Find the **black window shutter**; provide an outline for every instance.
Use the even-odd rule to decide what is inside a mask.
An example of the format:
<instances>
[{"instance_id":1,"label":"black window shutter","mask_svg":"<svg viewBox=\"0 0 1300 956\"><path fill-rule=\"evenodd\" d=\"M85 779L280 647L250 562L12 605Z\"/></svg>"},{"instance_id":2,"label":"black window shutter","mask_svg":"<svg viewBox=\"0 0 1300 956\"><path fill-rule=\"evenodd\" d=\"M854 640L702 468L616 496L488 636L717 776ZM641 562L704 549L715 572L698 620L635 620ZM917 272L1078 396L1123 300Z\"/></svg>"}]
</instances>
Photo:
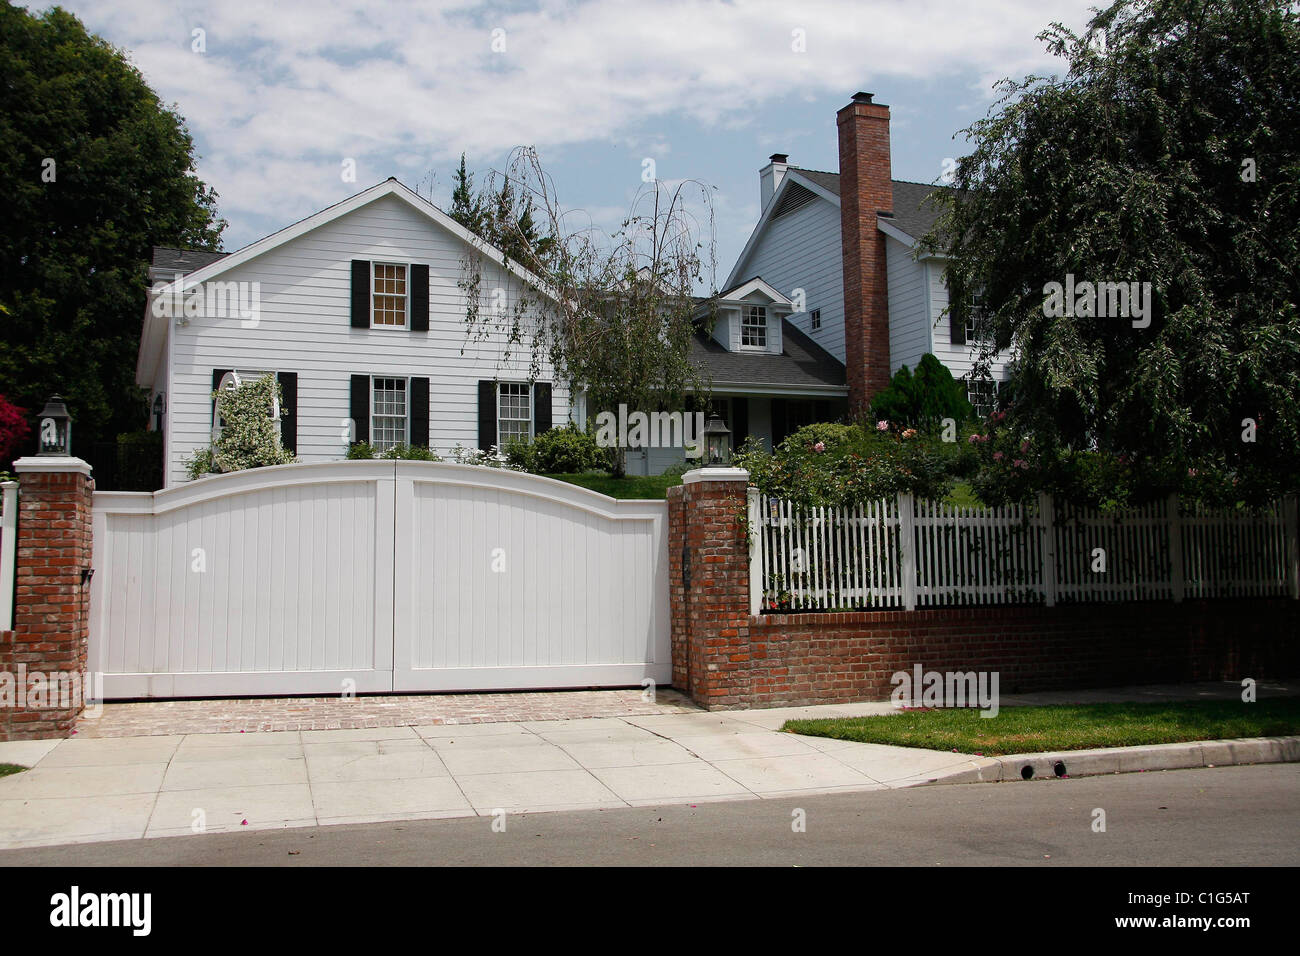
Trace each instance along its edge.
<instances>
[{"instance_id":1,"label":"black window shutter","mask_svg":"<svg viewBox=\"0 0 1300 956\"><path fill-rule=\"evenodd\" d=\"M297 404L298 374L282 372L277 374L281 390L281 443L283 447L296 455L297 451Z\"/></svg>"},{"instance_id":2,"label":"black window shutter","mask_svg":"<svg viewBox=\"0 0 1300 956\"><path fill-rule=\"evenodd\" d=\"M410 378L410 445L427 447L429 443L430 409L430 379L425 377L414 378Z\"/></svg>"},{"instance_id":3,"label":"black window shutter","mask_svg":"<svg viewBox=\"0 0 1300 956\"><path fill-rule=\"evenodd\" d=\"M350 405L351 417L354 425L353 442L369 442L370 376L354 374L351 378L351 398Z\"/></svg>"},{"instance_id":4,"label":"black window shutter","mask_svg":"<svg viewBox=\"0 0 1300 956\"><path fill-rule=\"evenodd\" d=\"M497 391L495 381L481 380L478 383L479 441L480 450L486 450L497 444Z\"/></svg>"},{"instance_id":5,"label":"black window shutter","mask_svg":"<svg viewBox=\"0 0 1300 956\"><path fill-rule=\"evenodd\" d=\"M217 391L224 376L233 371L229 369L214 369L212 375L212 393ZM210 427L215 428L216 422L216 401L214 397L212 402L212 406Z\"/></svg>"},{"instance_id":6,"label":"black window shutter","mask_svg":"<svg viewBox=\"0 0 1300 956\"><path fill-rule=\"evenodd\" d=\"M351 328L369 329L371 324L370 305L370 289L371 263L366 260L352 260L351 267Z\"/></svg>"},{"instance_id":7,"label":"black window shutter","mask_svg":"<svg viewBox=\"0 0 1300 956\"><path fill-rule=\"evenodd\" d=\"M744 397L733 397L732 402L732 415L733 421L729 423L732 431L732 447L737 450L744 441L748 434L748 409L749 399Z\"/></svg>"},{"instance_id":8,"label":"black window shutter","mask_svg":"<svg viewBox=\"0 0 1300 956\"><path fill-rule=\"evenodd\" d=\"M964 311L950 304L949 316L950 343L956 345L962 345L966 344Z\"/></svg>"},{"instance_id":9,"label":"black window shutter","mask_svg":"<svg viewBox=\"0 0 1300 956\"><path fill-rule=\"evenodd\" d=\"M535 382L533 388L533 414L534 436L542 434L552 428L552 387L550 382Z\"/></svg>"},{"instance_id":10,"label":"black window shutter","mask_svg":"<svg viewBox=\"0 0 1300 956\"><path fill-rule=\"evenodd\" d=\"M413 264L410 268L411 272L410 291L411 298L410 319L410 327L412 331L422 331L427 332L429 328L429 266L425 264Z\"/></svg>"}]
</instances>

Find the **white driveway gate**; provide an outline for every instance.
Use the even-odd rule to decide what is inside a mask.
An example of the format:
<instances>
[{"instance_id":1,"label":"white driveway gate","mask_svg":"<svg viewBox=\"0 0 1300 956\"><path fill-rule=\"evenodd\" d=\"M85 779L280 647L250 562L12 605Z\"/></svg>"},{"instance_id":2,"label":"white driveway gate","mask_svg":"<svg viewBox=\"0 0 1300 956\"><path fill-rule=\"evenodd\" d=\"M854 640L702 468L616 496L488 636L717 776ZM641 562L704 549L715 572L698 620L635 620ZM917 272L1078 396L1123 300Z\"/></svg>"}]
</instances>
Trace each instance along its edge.
<instances>
[{"instance_id":1,"label":"white driveway gate","mask_svg":"<svg viewBox=\"0 0 1300 956\"><path fill-rule=\"evenodd\" d=\"M94 575L91 588L90 667L103 673L107 698L340 693L352 686L357 692L503 689L637 685L643 678L670 681L666 502L620 501L551 479L495 469L413 461L343 461L272 467L213 477L157 493L98 492L94 498Z\"/></svg>"}]
</instances>

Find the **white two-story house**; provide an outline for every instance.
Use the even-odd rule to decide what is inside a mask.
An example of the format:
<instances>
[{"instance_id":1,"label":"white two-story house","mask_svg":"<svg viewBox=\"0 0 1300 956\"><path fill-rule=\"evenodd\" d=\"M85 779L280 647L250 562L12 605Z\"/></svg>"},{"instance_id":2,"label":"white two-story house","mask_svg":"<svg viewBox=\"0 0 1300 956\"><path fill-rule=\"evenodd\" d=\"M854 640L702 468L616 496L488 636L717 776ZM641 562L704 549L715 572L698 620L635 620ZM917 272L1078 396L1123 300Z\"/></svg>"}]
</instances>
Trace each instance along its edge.
<instances>
[{"instance_id":1,"label":"white two-story house","mask_svg":"<svg viewBox=\"0 0 1300 956\"><path fill-rule=\"evenodd\" d=\"M504 445L512 438L526 439L572 417L567 389L543 376L530 382L528 353L509 355L502 335L467 335L464 257L479 254L484 262L480 287L486 298L503 289L506 310L531 277L411 190L392 178L231 254L155 249L137 369L137 382L150 390L155 415L152 425L164 432L164 486L186 481L185 458L209 444L216 420L212 393L222 385L273 373L283 393L281 441L304 462L340 460L352 441L368 441L381 451L396 444L429 445L444 455L457 443L469 449Z\"/></svg>"}]
</instances>

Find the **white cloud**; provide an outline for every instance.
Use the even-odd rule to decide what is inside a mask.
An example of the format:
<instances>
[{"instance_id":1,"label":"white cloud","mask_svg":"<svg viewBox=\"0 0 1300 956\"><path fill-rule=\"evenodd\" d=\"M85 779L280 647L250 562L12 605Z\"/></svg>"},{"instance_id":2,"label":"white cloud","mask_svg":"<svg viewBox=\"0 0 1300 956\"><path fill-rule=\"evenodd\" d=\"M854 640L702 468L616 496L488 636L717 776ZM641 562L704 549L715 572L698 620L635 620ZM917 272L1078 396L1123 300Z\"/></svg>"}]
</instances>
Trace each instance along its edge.
<instances>
[{"instance_id":1,"label":"white cloud","mask_svg":"<svg viewBox=\"0 0 1300 956\"><path fill-rule=\"evenodd\" d=\"M667 145L648 123L680 116L728 128L760 118L765 102L871 88L885 79L980 78L1039 71L1048 63L1035 36L1053 18L1079 25L1086 18L1087 0L800 2L699 0L544 2L530 9L462 3L383 3L366 0L286 0L274 2L190 2L182 12L162 13L148 0L64 0L91 28L126 49L164 100L176 103L202 146L201 174L221 195L221 212L234 223L255 216L286 224L398 171L391 164L419 157L425 168L450 168L463 150L475 158L499 157L512 146L531 143L544 150L595 141ZM357 184L342 182L338 165L345 156L357 159ZM206 53L191 53L191 30L206 30ZM807 53L791 51L791 30L805 30ZM506 52L492 53L492 29L505 29Z\"/></svg>"}]
</instances>

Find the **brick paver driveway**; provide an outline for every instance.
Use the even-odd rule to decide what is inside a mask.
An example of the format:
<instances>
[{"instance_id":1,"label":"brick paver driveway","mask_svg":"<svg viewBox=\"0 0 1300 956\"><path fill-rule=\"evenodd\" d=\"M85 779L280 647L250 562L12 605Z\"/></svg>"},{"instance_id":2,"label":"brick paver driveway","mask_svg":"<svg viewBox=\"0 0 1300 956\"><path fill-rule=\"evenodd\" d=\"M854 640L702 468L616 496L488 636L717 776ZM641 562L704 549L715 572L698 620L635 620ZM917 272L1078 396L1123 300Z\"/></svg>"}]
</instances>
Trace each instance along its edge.
<instances>
[{"instance_id":1,"label":"brick paver driveway","mask_svg":"<svg viewBox=\"0 0 1300 956\"><path fill-rule=\"evenodd\" d=\"M100 717L84 717L77 726L77 736L86 738L269 731L322 730L556 720L701 712L682 693L667 689L657 689L652 700L646 700L641 689L611 690L342 697L266 698L104 703Z\"/></svg>"}]
</instances>

